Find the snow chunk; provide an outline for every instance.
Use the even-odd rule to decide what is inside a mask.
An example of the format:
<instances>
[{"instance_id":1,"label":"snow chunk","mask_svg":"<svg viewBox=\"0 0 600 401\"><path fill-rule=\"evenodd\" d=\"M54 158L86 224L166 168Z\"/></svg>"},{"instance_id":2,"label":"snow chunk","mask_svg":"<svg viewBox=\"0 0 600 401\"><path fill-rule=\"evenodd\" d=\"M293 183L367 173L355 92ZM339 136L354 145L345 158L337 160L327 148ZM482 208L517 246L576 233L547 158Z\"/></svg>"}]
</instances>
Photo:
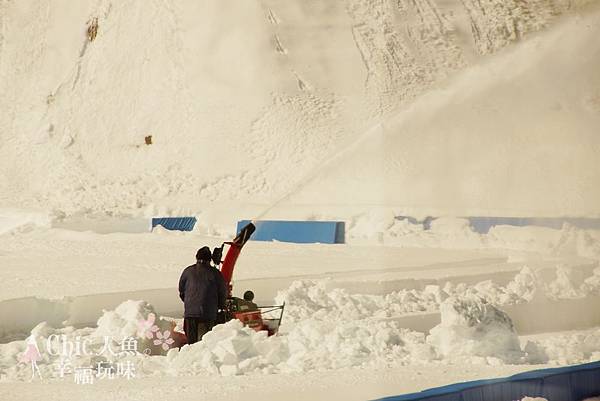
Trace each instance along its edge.
<instances>
[{"instance_id":1,"label":"snow chunk","mask_svg":"<svg viewBox=\"0 0 600 401\"><path fill-rule=\"evenodd\" d=\"M233 320L224 324L216 326L203 337L201 341L192 345L185 345L177 354L173 351L168 355L169 371L174 375L187 374L216 373L224 376L242 374L266 368L277 364L287 357L287 350L280 337L268 337L265 331L257 332L245 326L238 320Z\"/></svg>"},{"instance_id":2,"label":"snow chunk","mask_svg":"<svg viewBox=\"0 0 600 401\"><path fill-rule=\"evenodd\" d=\"M489 363L510 362L519 359L522 355L517 335L510 317L504 312L479 297L472 296L463 298L451 297L441 304L441 324L433 328L427 340L430 344L435 345L441 354L446 357L477 357Z\"/></svg>"}]
</instances>

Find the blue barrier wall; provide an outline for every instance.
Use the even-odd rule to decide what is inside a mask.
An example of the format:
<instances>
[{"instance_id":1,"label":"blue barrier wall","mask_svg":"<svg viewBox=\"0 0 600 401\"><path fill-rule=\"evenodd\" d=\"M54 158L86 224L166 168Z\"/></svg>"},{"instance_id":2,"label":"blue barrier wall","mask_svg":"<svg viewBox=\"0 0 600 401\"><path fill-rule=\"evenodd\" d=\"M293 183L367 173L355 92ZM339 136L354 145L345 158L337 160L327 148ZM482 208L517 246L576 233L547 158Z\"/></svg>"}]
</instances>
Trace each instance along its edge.
<instances>
[{"instance_id":1,"label":"blue barrier wall","mask_svg":"<svg viewBox=\"0 0 600 401\"><path fill-rule=\"evenodd\" d=\"M325 243L329 244L340 243L344 243L345 237L345 222L310 221L289 221L267 220L254 221L256 228L256 232L252 235L251 240L264 241L277 241L299 243ZM237 227L237 231L250 222L249 220L238 221Z\"/></svg>"},{"instance_id":2,"label":"blue barrier wall","mask_svg":"<svg viewBox=\"0 0 600 401\"><path fill-rule=\"evenodd\" d=\"M499 225L522 226L537 226L557 229L561 229L565 223L567 223L581 229L600 229L600 218L571 218L567 217L563 218L543 218L525 217L521 218L517 217L497 217L475 216L461 217L468 220L472 229L476 232L483 234L487 234L492 227ZM438 218L429 216L421 220L415 218L410 216L396 216L395 220L406 220L412 224L421 224L425 230L430 230L432 221Z\"/></svg>"},{"instance_id":3,"label":"blue barrier wall","mask_svg":"<svg viewBox=\"0 0 600 401\"><path fill-rule=\"evenodd\" d=\"M586 364L560 368L545 369L522 373L506 378L483 380L461 383L431 389L418 393L383 398L379 401L419 401L423 400L432 401L510 401L521 400L524 396L537 397L542 397L550 401L581 401L586 398L600 395L600 361Z\"/></svg>"},{"instance_id":4,"label":"blue barrier wall","mask_svg":"<svg viewBox=\"0 0 600 401\"><path fill-rule=\"evenodd\" d=\"M161 218L152 218L152 229L158 225L160 225L169 230L192 231L197 221L195 217L165 217Z\"/></svg>"},{"instance_id":5,"label":"blue barrier wall","mask_svg":"<svg viewBox=\"0 0 600 401\"><path fill-rule=\"evenodd\" d=\"M485 234L489 232L490 228L499 225L524 226L534 226L547 227L557 229L561 229L565 223L569 224L582 229L600 229L600 219L594 218L525 218L503 217L467 217L471 225L476 232Z\"/></svg>"}]
</instances>

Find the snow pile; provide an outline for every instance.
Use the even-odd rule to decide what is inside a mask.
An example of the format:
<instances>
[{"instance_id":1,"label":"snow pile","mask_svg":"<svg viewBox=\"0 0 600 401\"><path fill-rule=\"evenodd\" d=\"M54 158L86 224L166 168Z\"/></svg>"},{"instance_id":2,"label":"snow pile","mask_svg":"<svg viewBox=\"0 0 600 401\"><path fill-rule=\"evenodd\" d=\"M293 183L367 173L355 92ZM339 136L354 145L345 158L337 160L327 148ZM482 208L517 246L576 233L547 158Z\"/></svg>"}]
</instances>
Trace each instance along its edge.
<instances>
[{"instance_id":1,"label":"snow pile","mask_svg":"<svg viewBox=\"0 0 600 401\"><path fill-rule=\"evenodd\" d=\"M382 318L401 315L409 313L431 311L436 310L439 304L447 295L437 286L427 286L425 290L402 290L383 295L351 294L343 288L329 288L330 281L300 280L292 283L288 289L279 291L275 299L276 304L286 303L286 323L290 321L297 322L309 318L322 321L353 320L369 318Z\"/></svg>"},{"instance_id":2,"label":"snow pile","mask_svg":"<svg viewBox=\"0 0 600 401\"><path fill-rule=\"evenodd\" d=\"M228 323L216 326L213 330L205 335L200 342L192 345L186 345L180 350L175 348L170 350L167 355L167 373L172 375L203 374L220 374L225 376L260 371L266 373L270 373L287 358L288 352L281 338L277 337L268 337L265 331L258 332L246 327L239 320L233 320Z\"/></svg>"},{"instance_id":3,"label":"snow pile","mask_svg":"<svg viewBox=\"0 0 600 401\"><path fill-rule=\"evenodd\" d=\"M432 347L425 343L424 335L400 328L395 322L368 322L363 321L331 322L309 319L295 326L293 330L285 335L267 337L266 332L257 332L244 326L236 320L217 326L198 343L191 346L184 346L180 351L173 349L167 355L166 371L171 375L217 373L224 375L255 373L296 372L336 369L344 367L369 366L384 363L411 363L417 360L425 361L435 359L436 355Z\"/></svg>"},{"instance_id":4,"label":"snow pile","mask_svg":"<svg viewBox=\"0 0 600 401\"><path fill-rule=\"evenodd\" d=\"M600 293L600 268L595 268L590 274L588 270L560 264L553 268L533 268L525 265L506 286L499 285L490 280L483 281L471 286L462 283L456 284L448 283L443 287L443 291L448 294L462 294L479 296L496 305L510 305L535 301L582 298Z\"/></svg>"},{"instance_id":5,"label":"snow pile","mask_svg":"<svg viewBox=\"0 0 600 401\"><path fill-rule=\"evenodd\" d=\"M594 269L593 275L585 279L581 289L587 293L600 294L600 267Z\"/></svg>"},{"instance_id":6,"label":"snow pile","mask_svg":"<svg viewBox=\"0 0 600 401\"><path fill-rule=\"evenodd\" d=\"M156 316L153 307L145 301L129 301L120 304L115 310L105 312L98 320L96 328L88 328L76 329L72 327L55 328L43 321L31 330L30 336L35 340L42 358L37 363L43 377L55 377L61 364L70 371L79 366L91 366L95 368L99 362L113 362L125 360L134 360L164 353L163 345L155 342L159 337L169 336L174 323ZM21 362L19 357L24 353L26 341L15 341L7 344L0 344L0 377L18 380L28 378L31 372L29 365ZM137 356L132 354L139 351ZM129 340L129 345L124 345Z\"/></svg>"},{"instance_id":7,"label":"snow pile","mask_svg":"<svg viewBox=\"0 0 600 401\"><path fill-rule=\"evenodd\" d=\"M54 377L61 355L49 354L49 347L64 336L72 341L87 342L92 355L71 355L71 364L95 367L99 362L115 363L125 359L134 362L140 375L194 375L213 374L228 375L281 372L301 372L367 366L420 363L429 361L450 362L459 360L477 364L521 363L576 363L600 358L600 330L593 330L572 335L562 335L526 341L522 352L511 320L498 306L540 301L547 299L578 297L600 293L600 268L584 274L581 269L559 266L555 269L539 269L525 267L504 287L489 280L473 285L448 283L441 285L428 285L421 289L399 290L383 295L354 294L343 288L334 288L336 282L329 280L293 282L288 289L278 292L276 303L286 302L286 311L280 335L268 338L264 332L256 332L235 321L215 327L201 342L181 349L168 349L175 346L172 330L174 321L156 317L153 306L144 301L126 301L113 310L107 311L98 319L96 328L75 329L71 327L57 329L44 322L34 328L30 334L37 339L42 358L38 363L43 377ZM27 380L31 367L18 361L25 348L24 340L0 345L0 376L8 380ZM403 328L394 318L413 313L441 311L441 324L432 329L429 336ZM138 353L123 355L122 341L125 337L135 339ZM115 353L97 354L108 345Z\"/></svg>"},{"instance_id":8,"label":"snow pile","mask_svg":"<svg viewBox=\"0 0 600 401\"><path fill-rule=\"evenodd\" d=\"M525 301L529 302L535 299L539 300L548 299L554 300L561 299L569 299L582 298L600 293L600 268L596 267L591 273L584 269L579 269L575 267L559 264L553 269L533 269L526 267L507 285L506 289L514 294L520 294ZM479 293L484 293L480 283L474 287L479 287ZM490 299L501 300L505 298L496 296ZM499 290L492 285L492 292ZM511 302L496 302L502 304L513 303Z\"/></svg>"},{"instance_id":9,"label":"snow pile","mask_svg":"<svg viewBox=\"0 0 600 401\"><path fill-rule=\"evenodd\" d=\"M486 280L473 285L469 285L462 283L455 284L451 282L446 283L443 288L444 293L451 295L459 295L474 296L482 298L495 305L509 305L530 302L535 298L543 296L545 292L543 287L540 283L539 274L533 269L525 265L506 286L502 286L495 283L491 280Z\"/></svg>"},{"instance_id":10,"label":"snow pile","mask_svg":"<svg viewBox=\"0 0 600 401\"><path fill-rule=\"evenodd\" d=\"M567 267L558 265L555 271L555 278L547 285L546 290L551 298L576 298L585 296L584 290L584 286L586 278L583 272Z\"/></svg>"},{"instance_id":11,"label":"snow pile","mask_svg":"<svg viewBox=\"0 0 600 401\"><path fill-rule=\"evenodd\" d=\"M37 341L42 358L37 362L43 377L55 379L64 355L57 354L62 339L87 344L89 353L69 352L70 366L90 366L95 370L99 363L116 363L128 361L134 364L138 376L163 375L227 375L304 372L345 368L403 365L427 362L454 363L458 360L476 364L529 363L575 363L600 358L600 329L574 334L527 341L522 352L510 318L502 311L477 296L453 296L441 302L442 323L433 329L429 336L403 328L398 321L368 315L384 298L361 303L358 297L335 291L322 308L307 296L304 306L293 306L285 322L285 330L276 336L267 337L266 332L256 332L236 320L217 326L198 343L165 351L176 344L168 341L173 322L162 319L153 319L153 307L142 301L127 301L98 319L98 328L75 329L71 327L56 329L43 322L32 330L31 334ZM19 362L26 345L24 340L0 345L0 379L5 380L28 380L31 373L30 365ZM137 340L137 352L125 352L121 341L129 337ZM307 291L319 295L314 299L323 299L322 287L309 287ZM297 300L301 293L300 284L295 284ZM105 352L107 345L115 352Z\"/></svg>"},{"instance_id":12,"label":"snow pile","mask_svg":"<svg viewBox=\"0 0 600 401\"><path fill-rule=\"evenodd\" d=\"M574 256L576 255L593 259L600 259L600 230L583 230L566 223L560 231L560 238L553 251L554 255L567 256Z\"/></svg>"},{"instance_id":13,"label":"snow pile","mask_svg":"<svg viewBox=\"0 0 600 401\"><path fill-rule=\"evenodd\" d=\"M480 298L493 305L511 305L551 299L579 298L600 292L600 268L596 268L588 278L583 270L560 265L553 269L536 269L525 265L508 284L503 286L488 280L472 285L461 283L447 282L443 285L427 285L420 289L402 289L383 295L354 294L343 288L335 288L335 283L328 280L295 280L287 289L279 291L275 299L276 304L286 303L286 312L285 325L309 318L326 321L346 319L386 318L414 313L438 311L443 301L450 297Z\"/></svg>"},{"instance_id":14,"label":"snow pile","mask_svg":"<svg viewBox=\"0 0 600 401\"><path fill-rule=\"evenodd\" d=\"M97 326L92 335L96 337L109 337L115 339L132 338L136 338L138 342L138 350L154 354L161 352L159 347L157 347L153 340L157 333L170 333L174 326L173 322L161 318L157 319L155 311L151 305L144 301L138 301L128 300L119 305L115 310L109 311L105 311L102 316L98 319Z\"/></svg>"},{"instance_id":15,"label":"snow pile","mask_svg":"<svg viewBox=\"0 0 600 401\"><path fill-rule=\"evenodd\" d=\"M434 219L427 218L419 219L408 217L396 217L400 215L392 209L376 209L376 210L352 216L347 223L346 239L348 243L354 244L359 243L375 243L392 245L423 247L460 248L481 248L485 247L484 239L485 237L473 231L467 219L451 217L442 217Z\"/></svg>"},{"instance_id":16,"label":"snow pile","mask_svg":"<svg viewBox=\"0 0 600 401\"><path fill-rule=\"evenodd\" d=\"M572 333L556 334L538 339L526 341L523 349L528 354L528 358L531 363L542 363L564 365L578 363L585 361L589 361L600 360L600 327L594 329Z\"/></svg>"},{"instance_id":17,"label":"snow pile","mask_svg":"<svg viewBox=\"0 0 600 401\"><path fill-rule=\"evenodd\" d=\"M142 322L155 312L153 307L145 301L134 301L130 300L122 303L114 310L104 312L97 322L97 327L93 334L100 336L129 337L135 336L142 337L140 322ZM169 328L169 322L159 320L154 323L162 329Z\"/></svg>"},{"instance_id":18,"label":"snow pile","mask_svg":"<svg viewBox=\"0 0 600 401\"><path fill-rule=\"evenodd\" d=\"M600 259L600 230L580 229L566 222L561 229L538 226L521 226L499 225L491 227L487 234L480 234L474 231L468 219L455 217L423 218L419 219L403 216L401 212L391 208L380 208L368 212L356 214L346 220L346 242L350 244L383 244L393 246L454 248L469 249L506 249L527 252L535 252L555 256L578 256L594 259Z\"/></svg>"},{"instance_id":19,"label":"snow pile","mask_svg":"<svg viewBox=\"0 0 600 401\"><path fill-rule=\"evenodd\" d=\"M391 321L363 320L349 320L327 321L312 319L308 319L296 325L285 337L290 355L286 363L286 368L296 371L309 371L314 370L337 369L345 367L377 365L383 363L409 364L434 360L437 356L433 348L426 343L424 334L411 331L401 327L398 323Z\"/></svg>"},{"instance_id":20,"label":"snow pile","mask_svg":"<svg viewBox=\"0 0 600 401\"><path fill-rule=\"evenodd\" d=\"M436 351L425 341L425 335L402 328L395 322L340 317L329 321L312 318L302 319L286 334L267 338L267 332L257 332L244 326L237 319L217 326L198 343L168 350L165 356L155 355L147 333L160 332L171 325L169 321L155 320L161 328L152 330L146 323L153 314L153 307L142 301L127 301L112 311L108 311L99 319L97 328L75 329L71 327L56 329L45 323L38 325L31 333L37 340L42 358L38 363L43 377L55 377L57 367L61 362L61 356L50 353L51 340L60 341L64 338L87 343L90 354L68 354L71 366L91 366L95 368L99 362L114 362L128 360L135 364L137 371L140 375L200 375L209 374L232 375L254 373L294 372L335 369L342 367L371 366L386 363L404 364L437 359ZM8 380L25 380L31 372L29 366L18 361L25 348L24 340L0 345L0 376ZM124 353L120 344L121 339L133 337L137 340L137 353ZM99 353L105 347L107 337L114 354Z\"/></svg>"},{"instance_id":21,"label":"snow pile","mask_svg":"<svg viewBox=\"0 0 600 401\"><path fill-rule=\"evenodd\" d=\"M489 363L519 361L523 354L520 348L519 340L510 317L502 311L480 298L472 297L457 298L452 296L441 304L441 324L432 329L427 341L435 346L444 357L449 358L479 357Z\"/></svg>"},{"instance_id":22,"label":"snow pile","mask_svg":"<svg viewBox=\"0 0 600 401\"><path fill-rule=\"evenodd\" d=\"M600 230L576 230L577 240L577 253L579 256L586 257L592 259L600 260Z\"/></svg>"},{"instance_id":23,"label":"snow pile","mask_svg":"<svg viewBox=\"0 0 600 401\"><path fill-rule=\"evenodd\" d=\"M371 243L388 244L393 243L399 238L411 235L417 235L423 232L424 228L423 222L412 218L398 218L398 213L391 209L382 208L378 208L354 215L349 218L346 223L346 241L350 243Z\"/></svg>"}]
</instances>

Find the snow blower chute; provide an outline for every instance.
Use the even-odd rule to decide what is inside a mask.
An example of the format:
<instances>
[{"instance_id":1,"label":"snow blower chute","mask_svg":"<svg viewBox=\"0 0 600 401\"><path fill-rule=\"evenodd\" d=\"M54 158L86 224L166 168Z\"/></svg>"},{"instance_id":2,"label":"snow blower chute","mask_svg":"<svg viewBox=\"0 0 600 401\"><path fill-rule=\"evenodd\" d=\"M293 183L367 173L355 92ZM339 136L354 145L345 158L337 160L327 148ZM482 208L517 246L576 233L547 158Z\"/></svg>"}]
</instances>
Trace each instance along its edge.
<instances>
[{"instance_id":1,"label":"snow blower chute","mask_svg":"<svg viewBox=\"0 0 600 401\"><path fill-rule=\"evenodd\" d=\"M238 319L245 325L257 331L266 330L269 336L277 334L281 321L285 304L273 306L258 306L253 302L254 294L251 290L245 292L243 298L232 297L232 278L235 265L239 255L243 247L257 228L253 223L249 223L241 229L237 236L232 241L223 243L220 247L215 248L212 253L212 260L216 267L221 266L220 270L226 284L228 293L225 310L220 311L216 324L224 323L233 319ZM184 333L176 332L177 340L183 344L187 343ZM225 245L229 245L224 260L221 261Z\"/></svg>"}]
</instances>

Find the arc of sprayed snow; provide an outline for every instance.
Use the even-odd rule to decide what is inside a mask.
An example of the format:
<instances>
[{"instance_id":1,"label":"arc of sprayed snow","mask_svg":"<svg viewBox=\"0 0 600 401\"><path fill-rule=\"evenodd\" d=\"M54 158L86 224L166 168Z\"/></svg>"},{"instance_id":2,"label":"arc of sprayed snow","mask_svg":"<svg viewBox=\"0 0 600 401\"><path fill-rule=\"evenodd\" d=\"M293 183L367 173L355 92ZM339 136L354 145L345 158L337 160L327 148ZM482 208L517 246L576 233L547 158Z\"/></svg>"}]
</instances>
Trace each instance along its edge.
<instances>
[{"instance_id":1,"label":"arc of sprayed snow","mask_svg":"<svg viewBox=\"0 0 600 401\"><path fill-rule=\"evenodd\" d=\"M309 171L299 182L291 189L251 220L254 223L267 215L271 211L312 182L314 180L321 174L322 170L335 162L351 151L355 149L365 141L374 135L383 133L384 124L380 122L368 129L358 138L320 163Z\"/></svg>"}]
</instances>

